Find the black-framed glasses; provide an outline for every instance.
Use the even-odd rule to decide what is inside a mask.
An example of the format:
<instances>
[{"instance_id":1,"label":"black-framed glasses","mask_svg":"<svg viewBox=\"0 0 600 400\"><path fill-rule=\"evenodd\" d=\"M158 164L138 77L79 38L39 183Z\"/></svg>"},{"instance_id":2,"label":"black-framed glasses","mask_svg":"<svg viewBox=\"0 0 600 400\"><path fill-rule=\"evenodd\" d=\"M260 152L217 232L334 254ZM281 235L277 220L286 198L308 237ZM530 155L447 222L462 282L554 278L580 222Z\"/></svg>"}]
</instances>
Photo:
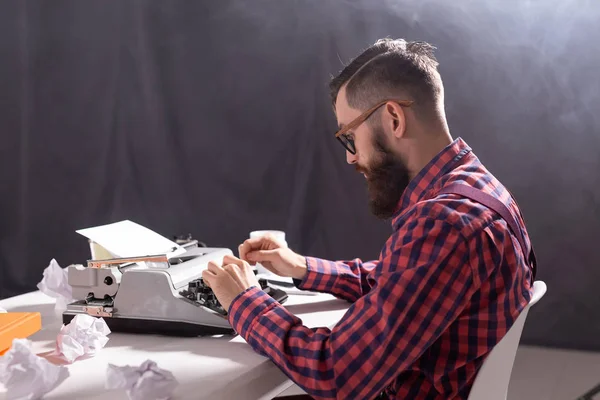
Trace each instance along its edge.
<instances>
[{"instance_id":1,"label":"black-framed glasses","mask_svg":"<svg viewBox=\"0 0 600 400\"><path fill-rule=\"evenodd\" d=\"M350 136L346 133L350 130L356 128L364 122L379 108L385 104L389 102L394 102L398 104L403 107L410 107L413 103L413 101L388 99L380 102L371 107L364 112L348 124L346 125L337 132L336 132L335 136L345 148L348 151L352 154L356 154L356 150L353 139L349 137Z\"/></svg>"}]
</instances>

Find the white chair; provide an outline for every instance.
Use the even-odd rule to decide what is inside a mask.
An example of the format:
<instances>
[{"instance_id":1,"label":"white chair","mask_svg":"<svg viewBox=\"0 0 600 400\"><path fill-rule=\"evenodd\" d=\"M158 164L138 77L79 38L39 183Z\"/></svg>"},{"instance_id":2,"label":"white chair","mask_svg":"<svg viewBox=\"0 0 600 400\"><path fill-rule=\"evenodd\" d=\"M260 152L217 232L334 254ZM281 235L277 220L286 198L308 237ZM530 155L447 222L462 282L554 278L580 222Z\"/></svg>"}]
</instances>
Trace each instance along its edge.
<instances>
[{"instance_id":1,"label":"white chair","mask_svg":"<svg viewBox=\"0 0 600 400\"><path fill-rule=\"evenodd\" d=\"M488 355L478 373L475 380L469 395L468 400L507 400L507 396L511 374L518 347L524 326L530 307L537 303L546 293L547 287L543 281L535 281L533 287L533 294L529 303L521 313L507 333L493 349Z\"/></svg>"}]
</instances>

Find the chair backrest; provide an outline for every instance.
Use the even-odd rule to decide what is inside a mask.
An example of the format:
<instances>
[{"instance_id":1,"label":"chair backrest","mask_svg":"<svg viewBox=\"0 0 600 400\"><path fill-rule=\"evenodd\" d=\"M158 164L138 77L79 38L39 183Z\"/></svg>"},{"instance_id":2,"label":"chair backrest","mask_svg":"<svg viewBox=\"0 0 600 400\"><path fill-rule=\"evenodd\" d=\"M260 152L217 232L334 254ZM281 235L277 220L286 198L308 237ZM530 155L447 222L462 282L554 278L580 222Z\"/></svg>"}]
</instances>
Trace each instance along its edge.
<instances>
[{"instance_id":1,"label":"chair backrest","mask_svg":"<svg viewBox=\"0 0 600 400\"><path fill-rule=\"evenodd\" d=\"M507 333L491 351L486 358L476 377L468 398L468 400L506 400L508 391L511 374L521 336L530 307L537 303L546 293L547 287L543 281L535 281L533 287L533 294L529 303L521 313Z\"/></svg>"}]
</instances>

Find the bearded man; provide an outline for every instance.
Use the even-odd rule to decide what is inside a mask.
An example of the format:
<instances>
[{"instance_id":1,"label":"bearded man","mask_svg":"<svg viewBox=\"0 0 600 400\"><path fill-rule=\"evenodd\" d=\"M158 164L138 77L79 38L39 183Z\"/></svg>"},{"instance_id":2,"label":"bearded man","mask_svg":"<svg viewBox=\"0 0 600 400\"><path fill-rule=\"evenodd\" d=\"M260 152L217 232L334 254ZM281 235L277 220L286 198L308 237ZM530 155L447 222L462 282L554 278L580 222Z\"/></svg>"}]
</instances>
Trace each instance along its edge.
<instances>
[{"instance_id":1,"label":"bearded man","mask_svg":"<svg viewBox=\"0 0 600 400\"><path fill-rule=\"evenodd\" d=\"M364 175L368 188L370 209L375 216L391 220L392 232L376 259L364 262L360 259L333 261L300 255L272 237L251 238L239 246L239 257L226 257L222 265L211 264L203 275L226 310L232 327L258 352L268 357L310 396L316 399L467 399L477 373L490 350L502 339L531 298L536 258L517 203L500 181L489 172L462 138L452 139L444 111L444 89L430 43L381 39L353 60L331 83L331 94L339 129L335 136L345 148L347 161ZM353 303L334 328L309 328L261 289L250 267L257 262L280 276L291 277L299 289L329 293Z\"/></svg>"}]
</instances>

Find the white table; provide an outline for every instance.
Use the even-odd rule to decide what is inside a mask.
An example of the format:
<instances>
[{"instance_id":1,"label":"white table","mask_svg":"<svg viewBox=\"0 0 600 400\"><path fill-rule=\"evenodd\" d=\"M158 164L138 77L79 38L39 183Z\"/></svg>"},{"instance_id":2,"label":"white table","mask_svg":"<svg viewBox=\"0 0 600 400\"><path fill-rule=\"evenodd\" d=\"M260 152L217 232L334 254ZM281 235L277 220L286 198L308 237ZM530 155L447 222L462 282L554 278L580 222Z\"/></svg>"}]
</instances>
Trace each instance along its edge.
<instances>
[{"instance_id":1,"label":"white table","mask_svg":"<svg viewBox=\"0 0 600 400\"><path fill-rule=\"evenodd\" d=\"M171 371L179 383L172 399L210 399L233 400L254 399L267 400L283 392L294 384L270 360L258 354L239 336L188 338L166 337L151 335L127 334L112 332L104 348L92 358L79 360L67 365L70 375L63 383L45 396L44 399L106 399L115 400L128 399L124 390L104 390L107 364L126 365L139 365L148 358L155 361L159 367ZM53 350L56 337L62 324L61 313L54 309L55 300L38 291L0 300L0 307L10 311L39 311L42 316L42 330L30 337L36 354L45 355ZM349 307L349 303L326 294L310 295L291 295L283 305L303 320L304 325L310 327L323 326L332 327L338 322ZM0 383L0 399L6 398L6 390Z\"/></svg>"}]
</instances>

